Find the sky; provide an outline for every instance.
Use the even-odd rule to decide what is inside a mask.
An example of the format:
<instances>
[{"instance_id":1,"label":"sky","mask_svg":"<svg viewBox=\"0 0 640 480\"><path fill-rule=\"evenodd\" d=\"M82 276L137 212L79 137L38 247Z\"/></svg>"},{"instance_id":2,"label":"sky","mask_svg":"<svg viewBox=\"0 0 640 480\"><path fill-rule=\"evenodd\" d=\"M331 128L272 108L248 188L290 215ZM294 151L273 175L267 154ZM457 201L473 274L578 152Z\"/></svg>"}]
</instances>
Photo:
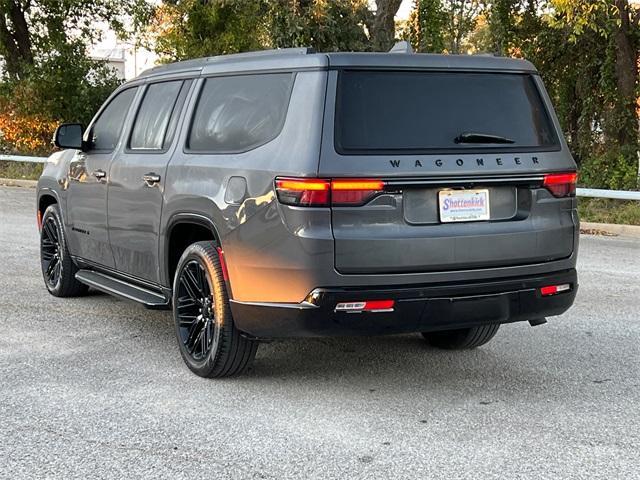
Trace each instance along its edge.
<instances>
[{"instance_id":1,"label":"sky","mask_svg":"<svg viewBox=\"0 0 640 480\"><path fill-rule=\"evenodd\" d=\"M397 19L401 19L403 20L408 18L411 10L413 6L413 0L403 0L398 12L396 16Z\"/></svg>"}]
</instances>

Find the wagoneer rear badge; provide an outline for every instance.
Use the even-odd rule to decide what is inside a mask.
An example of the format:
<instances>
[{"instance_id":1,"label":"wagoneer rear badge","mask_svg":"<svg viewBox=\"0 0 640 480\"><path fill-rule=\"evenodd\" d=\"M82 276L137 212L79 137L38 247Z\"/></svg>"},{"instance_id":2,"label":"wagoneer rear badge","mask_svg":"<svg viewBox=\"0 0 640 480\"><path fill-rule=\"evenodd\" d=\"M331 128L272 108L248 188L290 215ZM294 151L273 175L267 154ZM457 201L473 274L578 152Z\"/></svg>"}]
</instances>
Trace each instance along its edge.
<instances>
[{"instance_id":1,"label":"wagoneer rear badge","mask_svg":"<svg viewBox=\"0 0 640 480\"><path fill-rule=\"evenodd\" d=\"M496 157L492 159L486 159L479 157L472 163L478 166L482 167L494 164L498 166L505 166L516 165L520 166L526 164L538 165L540 162L538 157L534 156L526 158L517 156L509 158L501 157ZM414 162L414 168L423 168L429 161L416 159ZM393 168L397 168L401 166L401 159L395 159L389 161ZM441 167L445 166L445 160L441 159L437 159L432 162L436 167ZM465 161L459 158L454 161L456 166L461 167L465 166ZM450 164L451 162L447 160L446 163Z\"/></svg>"}]
</instances>

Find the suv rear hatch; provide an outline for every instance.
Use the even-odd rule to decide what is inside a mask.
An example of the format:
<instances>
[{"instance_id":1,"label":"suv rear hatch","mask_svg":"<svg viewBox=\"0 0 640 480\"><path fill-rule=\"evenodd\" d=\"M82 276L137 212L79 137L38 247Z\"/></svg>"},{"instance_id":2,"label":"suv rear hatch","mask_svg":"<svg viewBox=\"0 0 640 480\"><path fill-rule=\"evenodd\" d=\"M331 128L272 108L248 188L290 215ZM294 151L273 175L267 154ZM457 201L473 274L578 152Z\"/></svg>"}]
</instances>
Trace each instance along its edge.
<instances>
[{"instance_id":1,"label":"suv rear hatch","mask_svg":"<svg viewBox=\"0 0 640 480\"><path fill-rule=\"evenodd\" d=\"M531 264L565 258L573 253L576 218L574 213L575 165L559 138L553 115L546 106L548 98L537 75L531 72L450 71L421 71L342 69L330 72L322 150L318 177L335 180L329 184L336 271L346 274L377 274L444 271Z\"/></svg>"}]
</instances>

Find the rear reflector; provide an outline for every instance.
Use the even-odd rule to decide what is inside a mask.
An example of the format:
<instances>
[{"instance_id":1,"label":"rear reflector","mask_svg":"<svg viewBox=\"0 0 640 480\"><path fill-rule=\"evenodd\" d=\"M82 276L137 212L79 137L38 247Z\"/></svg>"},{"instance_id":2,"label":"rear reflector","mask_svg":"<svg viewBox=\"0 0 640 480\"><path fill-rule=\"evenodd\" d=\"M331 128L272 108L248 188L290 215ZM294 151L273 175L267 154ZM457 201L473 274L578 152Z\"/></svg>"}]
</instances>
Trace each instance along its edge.
<instances>
[{"instance_id":1,"label":"rear reflector","mask_svg":"<svg viewBox=\"0 0 640 480\"><path fill-rule=\"evenodd\" d=\"M275 182L278 199L281 203L288 205L314 207L343 206L362 206L375 196L384 190L385 184L383 180L369 179L335 179L331 180L314 178L276 178Z\"/></svg>"},{"instance_id":2,"label":"rear reflector","mask_svg":"<svg viewBox=\"0 0 640 480\"><path fill-rule=\"evenodd\" d=\"M567 291L571 290L571 284L562 284L560 285L547 286L540 288L540 292L542 296L548 296L553 295Z\"/></svg>"},{"instance_id":3,"label":"rear reflector","mask_svg":"<svg viewBox=\"0 0 640 480\"><path fill-rule=\"evenodd\" d=\"M572 173L550 174L545 175L543 183L544 187L552 193L556 197L560 198L570 196L575 196L577 179L577 173L573 172Z\"/></svg>"},{"instance_id":4,"label":"rear reflector","mask_svg":"<svg viewBox=\"0 0 640 480\"><path fill-rule=\"evenodd\" d=\"M218 255L219 260L223 276L223 281L228 282L229 281L229 277L226 262L224 256L224 252L221 247L216 247L216 248Z\"/></svg>"},{"instance_id":5,"label":"rear reflector","mask_svg":"<svg viewBox=\"0 0 640 480\"><path fill-rule=\"evenodd\" d=\"M336 304L335 311L355 313L366 312L390 312L394 310L395 300L370 300L368 301L346 302Z\"/></svg>"}]
</instances>

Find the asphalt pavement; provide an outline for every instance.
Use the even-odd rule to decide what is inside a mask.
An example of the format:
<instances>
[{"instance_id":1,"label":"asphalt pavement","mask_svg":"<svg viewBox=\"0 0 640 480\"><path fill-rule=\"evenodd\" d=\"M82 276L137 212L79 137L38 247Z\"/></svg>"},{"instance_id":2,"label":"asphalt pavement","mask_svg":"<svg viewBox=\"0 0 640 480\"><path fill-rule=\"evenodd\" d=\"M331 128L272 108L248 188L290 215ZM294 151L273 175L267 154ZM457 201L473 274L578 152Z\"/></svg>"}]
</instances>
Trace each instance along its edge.
<instances>
[{"instance_id":1,"label":"asphalt pavement","mask_svg":"<svg viewBox=\"0 0 640 480\"><path fill-rule=\"evenodd\" d=\"M244 377L221 380L200 379L185 367L178 352L170 315L97 293L78 299L58 299L47 294L40 275L33 189L1 187L0 198L0 478L190 478L284 479L427 478L475 479L640 478L640 238L582 236L579 259L580 290L573 309L537 328L524 323L503 326L492 342L475 351L449 352L429 348L419 335L355 338L294 339L261 345L253 369Z\"/></svg>"}]
</instances>

